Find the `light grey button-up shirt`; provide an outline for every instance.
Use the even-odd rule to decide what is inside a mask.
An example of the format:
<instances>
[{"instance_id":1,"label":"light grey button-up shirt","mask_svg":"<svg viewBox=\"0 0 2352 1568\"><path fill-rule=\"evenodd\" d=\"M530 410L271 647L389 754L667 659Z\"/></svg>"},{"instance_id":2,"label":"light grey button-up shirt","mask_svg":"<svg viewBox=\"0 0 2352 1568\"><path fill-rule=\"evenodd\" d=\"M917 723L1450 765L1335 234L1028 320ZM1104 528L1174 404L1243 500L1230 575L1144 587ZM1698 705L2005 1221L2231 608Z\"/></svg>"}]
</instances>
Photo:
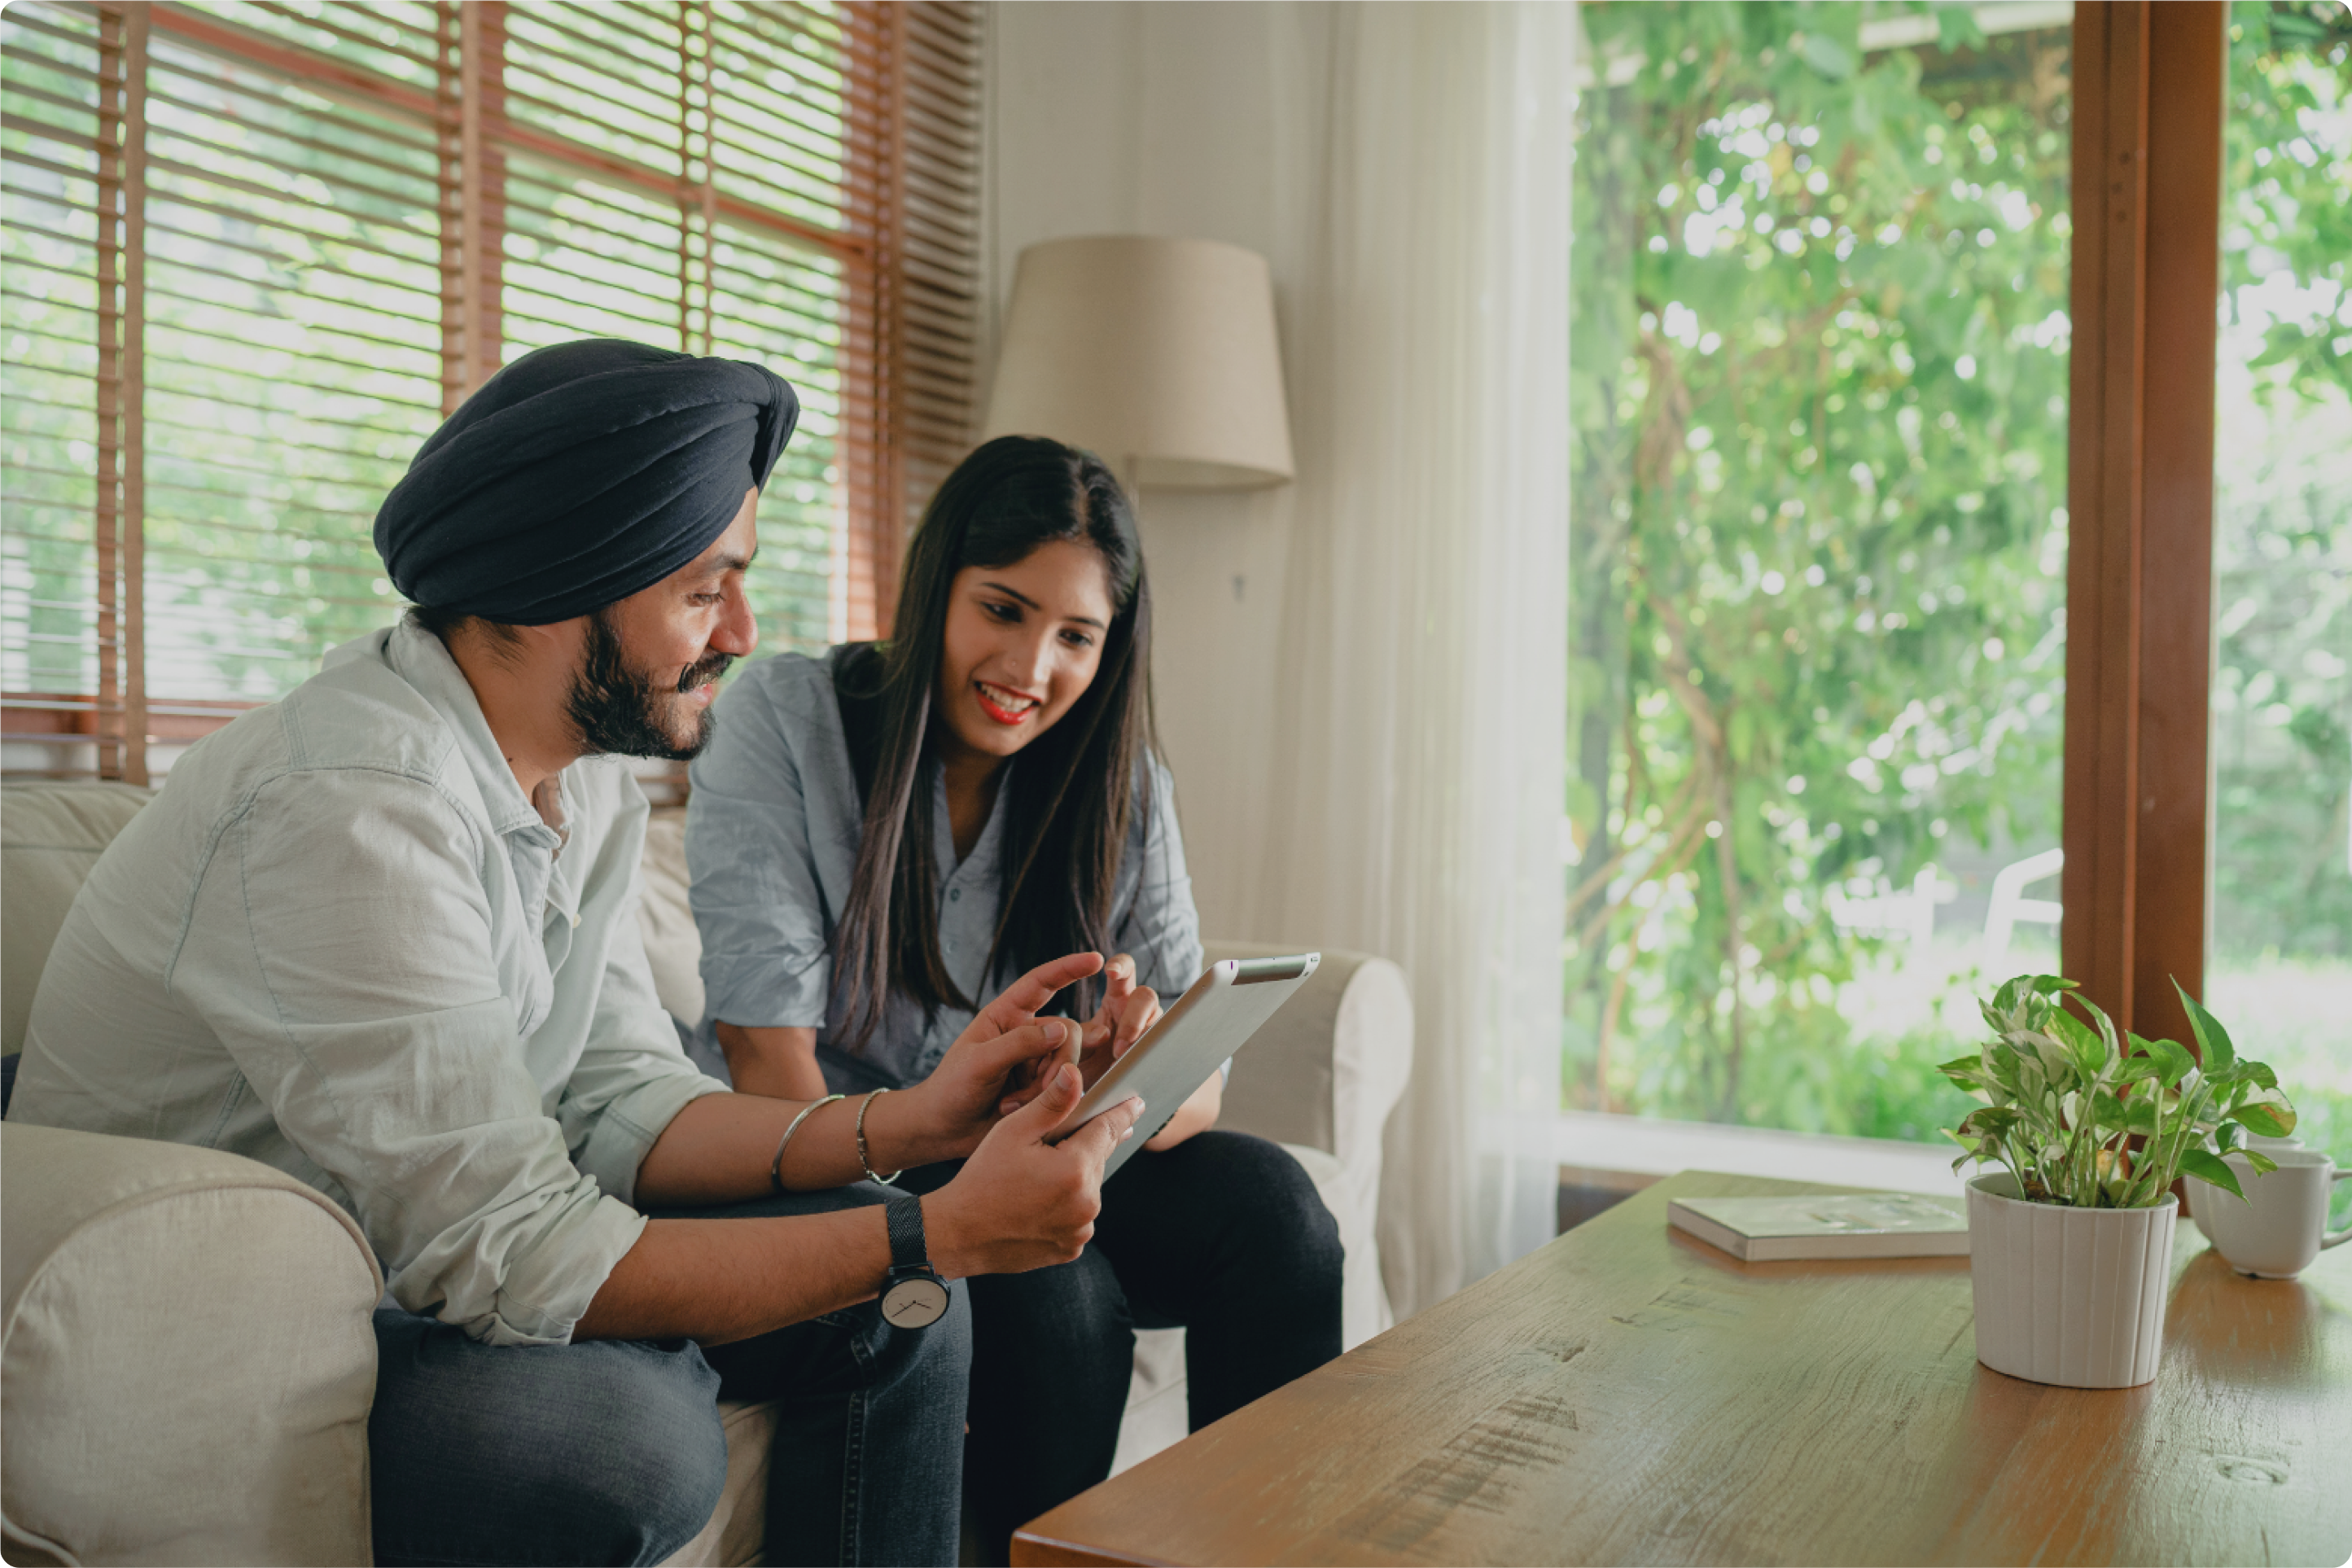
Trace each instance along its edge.
<instances>
[{"instance_id":1,"label":"light grey button-up shirt","mask_svg":"<svg viewBox=\"0 0 2352 1568\"><path fill-rule=\"evenodd\" d=\"M385 1268L393 1299L497 1344L561 1343L646 1222L630 1205L639 1162L684 1104L724 1087L691 1068L656 996L635 917L646 801L622 763L598 758L567 767L538 809L517 784L462 673L436 637L405 623L336 649L321 674L192 748L160 793L101 856L64 924L36 995L10 1120L213 1146L260 1160L314 1185L355 1215Z\"/></svg>"},{"instance_id":2,"label":"light grey button-up shirt","mask_svg":"<svg viewBox=\"0 0 2352 1568\"><path fill-rule=\"evenodd\" d=\"M930 1015L902 994L892 997L876 1037L856 1058L833 1044L842 1020L831 992L834 934L849 893L863 826L863 808L832 679L837 648L822 660L787 653L748 666L719 701L713 742L692 767L686 841L708 1006L696 1053L715 1061L710 1027L717 1019L749 1027L817 1027L820 1062L835 1090L921 1082L972 1017L952 1006ZM1114 948L1136 958L1139 980L1171 1004L1200 973L1202 953L1169 772L1152 760L1149 807L1136 814L1115 886L1111 927ZM1013 975L983 973L1001 910L1000 847L1007 792L1022 786L1017 762L971 853L956 860L943 783L935 773L930 785L940 890L938 926L945 967L965 994L985 1002Z\"/></svg>"}]
</instances>

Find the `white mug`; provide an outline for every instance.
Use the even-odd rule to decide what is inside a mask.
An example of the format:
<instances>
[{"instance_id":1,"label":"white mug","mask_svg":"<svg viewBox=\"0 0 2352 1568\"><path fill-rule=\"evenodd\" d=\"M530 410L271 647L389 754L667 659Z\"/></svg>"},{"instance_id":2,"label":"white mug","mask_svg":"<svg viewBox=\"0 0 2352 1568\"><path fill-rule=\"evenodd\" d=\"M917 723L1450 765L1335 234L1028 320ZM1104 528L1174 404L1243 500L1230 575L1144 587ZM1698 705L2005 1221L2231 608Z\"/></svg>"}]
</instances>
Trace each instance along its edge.
<instances>
[{"instance_id":1,"label":"white mug","mask_svg":"<svg viewBox=\"0 0 2352 1568\"><path fill-rule=\"evenodd\" d=\"M2187 1179L2193 1184L2189 1196L2189 1216L2197 1228L2210 1244L2217 1239L2208 1221L2210 1202L2234 1202L2230 1196L2192 1177ZM2274 1157L2283 1150L2300 1150L2303 1146L2302 1140L2294 1136L2272 1137L2256 1134L2246 1136L2246 1146ZM2214 1194L2210 1201L2200 1201L2200 1192Z\"/></svg>"},{"instance_id":2,"label":"white mug","mask_svg":"<svg viewBox=\"0 0 2352 1568\"><path fill-rule=\"evenodd\" d=\"M2215 1247L2235 1271L2259 1278L2290 1279L2310 1266L2320 1250L2352 1240L2352 1226L2333 1233L2325 1230L2332 1183L2352 1176L2352 1170L2336 1171L2327 1153L2307 1150L2282 1149L2267 1152L2278 1163L2276 1171L2257 1176L2242 1154L2231 1154L2227 1161L2246 1194L2243 1203L2210 1184L2196 1182L2191 1208L2206 1218Z\"/></svg>"}]
</instances>

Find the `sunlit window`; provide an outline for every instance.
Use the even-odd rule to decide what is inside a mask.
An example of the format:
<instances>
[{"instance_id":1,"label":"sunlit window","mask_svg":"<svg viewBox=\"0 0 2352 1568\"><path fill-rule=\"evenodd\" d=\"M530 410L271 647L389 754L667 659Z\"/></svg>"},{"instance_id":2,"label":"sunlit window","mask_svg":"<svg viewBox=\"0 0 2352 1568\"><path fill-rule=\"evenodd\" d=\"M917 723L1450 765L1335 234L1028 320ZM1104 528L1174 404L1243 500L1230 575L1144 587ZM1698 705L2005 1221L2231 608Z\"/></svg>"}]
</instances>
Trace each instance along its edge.
<instances>
[{"instance_id":1,"label":"sunlit window","mask_svg":"<svg viewBox=\"0 0 2352 1568\"><path fill-rule=\"evenodd\" d=\"M2069 29L2041 7L1952 7L1864 26L1864 7L1690 4L1588 7L1595 83L1583 94L1576 181L1570 930L1565 969L1564 1080L1573 1107L1921 1140L1962 1102L1932 1068L1955 1054L1981 974L2054 967L2064 637L2069 247Z\"/></svg>"}]
</instances>

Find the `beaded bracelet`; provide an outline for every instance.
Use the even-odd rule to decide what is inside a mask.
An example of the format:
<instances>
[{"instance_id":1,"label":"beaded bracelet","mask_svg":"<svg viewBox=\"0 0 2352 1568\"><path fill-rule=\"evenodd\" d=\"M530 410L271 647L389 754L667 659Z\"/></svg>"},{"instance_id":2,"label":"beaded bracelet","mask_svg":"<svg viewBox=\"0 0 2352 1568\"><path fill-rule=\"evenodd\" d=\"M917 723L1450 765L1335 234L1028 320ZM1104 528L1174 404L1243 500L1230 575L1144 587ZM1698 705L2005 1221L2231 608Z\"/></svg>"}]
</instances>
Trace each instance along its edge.
<instances>
[{"instance_id":1,"label":"beaded bracelet","mask_svg":"<svg viewBox=\"0 0 2352 1568\"><path fill-rule=\"evenodd\" d=\"M808 1104L789 1123L777 1146L772 1162L770 1174L773 1191L780 1194L787 1191L781 1176L781 1164L786 1147L802 1125L814 1110L825 1105L846 1098L840 1094L832 1094Z\"/></svg>"}]
</instances>

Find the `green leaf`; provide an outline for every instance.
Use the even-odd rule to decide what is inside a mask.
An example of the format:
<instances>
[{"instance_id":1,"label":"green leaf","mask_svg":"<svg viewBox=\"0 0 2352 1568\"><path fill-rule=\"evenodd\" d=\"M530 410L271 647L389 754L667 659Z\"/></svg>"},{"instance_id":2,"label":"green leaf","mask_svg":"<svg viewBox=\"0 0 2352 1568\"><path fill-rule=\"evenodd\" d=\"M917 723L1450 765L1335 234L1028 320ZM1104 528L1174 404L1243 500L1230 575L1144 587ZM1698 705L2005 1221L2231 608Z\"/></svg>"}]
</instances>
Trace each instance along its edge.
<instances>
[{"instance_id":1,"label":"green leaf","mask_svg":"<svg viewBox=\"0 0 2352 1568\"><path fill-rule=\"evenodd\" d=\"M2087 1026L2062 1010L2051 1015L2049 1032L2065 1049L2086 1076L2095 1075L2105 1058L2105 1049L2101 1038Z\"/></svg>"},{"instance_id":2,"label":"green leaf","mask_svg":"<svg viewBox=\"0 0 2352 1568\"><path fill-rule=\"evenodd\" d=\"M2235 1063L2235 1053L2231 1041L2223 1026L2174 979L2173 984L2188 1015L2205 1068L2209 1074L2227 1070Z\"/></svg>"},{"instance_id":3,"label":"green leaf","mask_svg":"<svg viewBox=\"0 0 2352 1568\"><path fill-rule=\"evenodd\" d=\"M2184 1047L2174 1041L2164 1039L2146 1042L2150 1058L2158 1065L2157 1082L2167 1090L2177 1086L2196 1065L2195 1059Z\"/></svg>"},{"instance_id":4,"label":"green leaf","mask_svg":"<svg viewBox=\"0 0 2352 1568\"><path fill-rule=\"evenodd\" d=\"M2250 1131L2261 1136L2284 1137L2291 1134L2298 1118L2291 1108L2276 1101L2256 1101L2236 1108L2231 1113L2231 1119L2242 1123Z\"/></svg>"},{"instance_id":5,"label":"green leaf","mask_svg":"<svg viewBox=\"0 0 2352 1568\"><path fill-rule=\"evenodd\" d=\"M2244 1153L2253 1172L2258 1174L2265 1174L2277 1171L2278 1164L2274 1158L2260 1152L2249 1149Z\"/></svg>"},{"instance_id":6,"label":"green leaf","mask_svg":"<svg viewBox=\"0 0 2352 1568\"><path fill-rule=\"evenodd\" d=\"M2245 1197L2234 1171L2220 1158L2205 1151L2192 1149L2183 1152L2180 1158L2180 1168L2185 1173L2196 1175L2214 1186L2229 1192L2242 1200Z\"/></svg>"}]
</instances>

